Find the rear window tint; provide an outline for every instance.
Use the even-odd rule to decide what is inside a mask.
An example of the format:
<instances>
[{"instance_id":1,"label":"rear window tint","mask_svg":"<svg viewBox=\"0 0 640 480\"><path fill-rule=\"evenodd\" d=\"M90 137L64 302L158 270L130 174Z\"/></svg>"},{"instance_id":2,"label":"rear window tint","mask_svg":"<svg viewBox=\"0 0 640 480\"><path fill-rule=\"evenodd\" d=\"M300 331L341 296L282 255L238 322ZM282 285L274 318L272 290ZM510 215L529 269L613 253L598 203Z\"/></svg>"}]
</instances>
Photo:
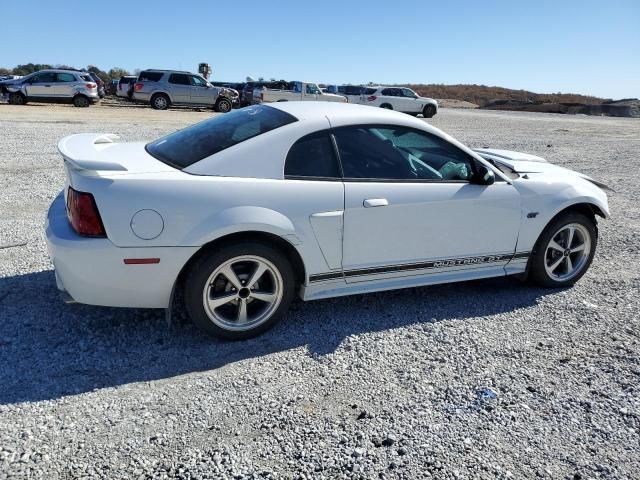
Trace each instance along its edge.
<instances>
[{"instance_id":1,"label":"rear window tint","mask_svg":"<svg viewBox=\"0 0 640 480\"><path fill-rule=\"evenodd\" d=\"M162 78L163 74L163 72L141 72L138 77L138 81L158 81Z\"/></svg>"},{"instance_id":2,"label":"rear window tint","mask_svg":"<svg viewBox=\"0 0 640 480\"><path fill-rule=\"evenodd\" d=\"M90 82L94 80L88 75L80 75L80 78L84 81Z\"/></svg>"},{"instance_id":3,"label":"rear window tint","mask_svg":"<svg viewBox=\"0 0 640 480\"><path fill-rule=\"evenodd\" d=\"M366 88L363 90L363 94L368 95L373 95L376 91L378 89L374 88Z\"/></svg>"},{"instance_id":4,"label":"rear window tint","mask_svg":"<svg viewBox=\"0 0 640 480\"><path fill-rule=\"evenodd\" d=\"M120 84L127 84L132 83L136 81L136 79L134 78L121 77L119 81Z\"/></svg>"},{"instance_id":5,"label":"rear window tint","mask_svg":"<svg viewBox=\"0 0 640 480\"><path fill-rule=\"evenodd\" d=\"M212 155L249 139L286 125L298 121L295 117L278 109L262 105L258 105L237 110L217 116L168 135L148 144L146 148L147 152L155 158L175 168L182 169Z\"/></svg>"}]
</instances>

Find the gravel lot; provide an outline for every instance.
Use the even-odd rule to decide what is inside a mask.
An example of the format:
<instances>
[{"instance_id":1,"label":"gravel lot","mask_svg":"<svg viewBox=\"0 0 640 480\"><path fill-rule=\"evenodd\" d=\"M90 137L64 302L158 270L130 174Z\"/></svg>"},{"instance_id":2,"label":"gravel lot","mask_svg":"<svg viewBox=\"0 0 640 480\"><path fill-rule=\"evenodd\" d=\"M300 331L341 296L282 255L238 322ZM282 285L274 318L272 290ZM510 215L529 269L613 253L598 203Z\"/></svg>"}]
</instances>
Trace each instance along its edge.
<instances>
[{"instance_id":1,"label":"gravel lot","mask_svg":"<svg viewBox=\"0 0 640 480\"><path fill-rule=\"evenodd\" d=\"M591 175L615 188L609 199L614 218L600 222L600 244L592 268L577 286L568 290L542 290L507 278L294 304L290 316L271 332L250 341L234 343L206 339L187 322L166 326L163 311L114 309L65 304L59 299L43 237L45 209L64 184L63 167L54 146L65 134L98 131L118 133L125 140L150 139L212 115L188 110L157 112L147 108L102 106L85 109L53 105L0 106L0 478L443 478L456 479L487 478L618 479L640 478L640 120L444 109L430 122L473 147L489 146L529 152Z\"/></svg>"}]
</instances>

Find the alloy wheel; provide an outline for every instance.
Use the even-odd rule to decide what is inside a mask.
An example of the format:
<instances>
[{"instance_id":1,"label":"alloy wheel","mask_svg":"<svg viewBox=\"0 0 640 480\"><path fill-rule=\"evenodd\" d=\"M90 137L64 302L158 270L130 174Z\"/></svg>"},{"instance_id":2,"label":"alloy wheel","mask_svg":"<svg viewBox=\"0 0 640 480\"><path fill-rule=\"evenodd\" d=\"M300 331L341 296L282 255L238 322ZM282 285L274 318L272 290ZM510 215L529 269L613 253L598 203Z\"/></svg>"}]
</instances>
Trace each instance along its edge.
<instances>
[{"instance_id":1,"label":"alloy wheel","mask_svg":"<svg viewBox=\"0 0 640 480\"><path fill-rule=\"evenodd\" d=\"M558 281L566 281L578 275L588 263L591 247L591 237L589 232L583 225L576 223L571 223L560 228L551 238L545 250L544 264L547 275L552 279Z\"/></svg>"},{"instance_id":2,"label":"alloy wheel","mask_svg":"<svg viewBox=\"0 0 640 480\"><path fill-rule=\"evenodd\" d=\"M282 276L276 267L268 260L258 256L244 255L229 259L215 269L206 282L203 292L203 304L209 319L222 329L233 331L240 331L252 329L267 321L278 308L283 296L284 289Z\"/></svg>"}]
</instances>

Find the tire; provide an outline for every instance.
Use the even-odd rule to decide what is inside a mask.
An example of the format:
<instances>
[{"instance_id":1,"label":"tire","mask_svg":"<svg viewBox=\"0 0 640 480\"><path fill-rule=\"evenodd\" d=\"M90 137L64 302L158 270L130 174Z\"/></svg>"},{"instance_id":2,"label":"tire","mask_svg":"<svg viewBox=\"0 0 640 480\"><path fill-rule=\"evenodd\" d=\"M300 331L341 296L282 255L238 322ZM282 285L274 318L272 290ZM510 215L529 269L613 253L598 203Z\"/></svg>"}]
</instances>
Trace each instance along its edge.
<instances>
[{"instance_id":1,"label":"tire","mask_svg":"<svg viewBox=\"0 0 640 480\"><path fill-rule=\"evenodd\" d=\"M90 106L90 102L88 98L83 95L78 95L73 98L73 106L81 108L85 108Z\"/></svg>"},{"instance_id":2,"label":"tire","mask_svg":"<svg viewBox=\"0 0 640 480\"><path fill-rule=\"evenodd\" d=\"M295 276L290 263L281 251L266 244L255 242L241 242L210 251L197 260L188 272L184 288L184 296L187 312L196 326L210 335L235 340L251 338L264 332L273 327L287 310L294 296ZM252 285L248 285L259 264L264 270ZM232 283L222 271L230 272L235 277ZM264 299L259 299L254 295L262 295ZM215 299L223 302L212 303ZM244 321L242 318L244 304Z\"/></svg>"},{"instance_id":3,"label":"tire","mask_svg":"<svg viewBox=\"0 0 640 480\"><path fill-rule=\"evenodd\" d=\"M223 113L227 113L232 110L233 106L232 107L232 102L226 98L222 98L217 101L217 102L214 109L218 112Z\"/></svg>"},{"instance_id":4,"label":"tire","mask_svg":"<svg viewBox=\"0 0 640 480\"><path fill-rule=\"evenodd\" d=\"M169 97L164 94L157 94L152 96L150 103L153 108L157 110L164 110L168 109L171 103Z\"/></svg>"},{"instance_id":5,"label":"tire","mask_svg":"<svg viewBox=\"0 0 640 480\"><path fill-rule=\"evenodd\" d=\"M426 118L431 118L436 114L436 110L435 106L429 104L424 107L423 112L423 117Z\"/></svg>"},{"instance_id":6,"label":"tire","mask_svg":"<svg viewBox=\"0 0 640 480\"><path fill-rule=\"evenodd\" d=\"M393 108L391 104L385 103L381 105L380 108L386 109L393 110Z\"/></svg>"},{"instance_id":7,"label":"tire","mask_svg":"<svg viewBox=\"0 0 640 480\"><path fill-rule=\"evenodd\" d=\"M597 244L597 228L594 220L580 213L574 212L568 212L557 217L550 222L540 236L534 248L529 268L530 278L533 282L541 286L553 288L561 288L573 285L586 273L593 259ZM571 245L566 244L571 234Z\"/></svg>"},{"instance_id":8,"label":"tire","mask_svg":"<svg viewBox=\"0 0 640 480\"><path fill-rule=\"evenodd\" d=\"M8 100L11 105L25 105L27 102L24 96L20 93L19 93L14 92L9 94L9 100Z\"/></svg>"}]
</instances>

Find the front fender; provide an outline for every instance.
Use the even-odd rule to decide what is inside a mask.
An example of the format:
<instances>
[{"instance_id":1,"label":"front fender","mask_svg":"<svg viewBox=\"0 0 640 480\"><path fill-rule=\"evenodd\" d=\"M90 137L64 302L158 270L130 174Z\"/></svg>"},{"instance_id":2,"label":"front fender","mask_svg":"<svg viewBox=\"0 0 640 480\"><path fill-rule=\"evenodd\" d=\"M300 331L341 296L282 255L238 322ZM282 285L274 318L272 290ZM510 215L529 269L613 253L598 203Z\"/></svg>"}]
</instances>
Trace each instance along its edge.
<instances>
[{"instance_id":1,"label":"front fender","mask_svg":"<svg viewBox=\"0 0 640 480\"><path fill-rule=\"evenodd\" d=\"M253 231L258 231L292 239L291 235L297 238L295 228L291 220L280 212L262 207L248 206L240 206L226 209L216 213L207 218L187 234L183 241L182 245L196 245L200 246L227 235L240 232Z\"/></svg>"},{"instance_id":2,"label":"front fender","mask_svg":"<svg viewBox=\"0 0 640 480\"><path fill-rule=\"evenodd\" d=\"M517 251L528 251L532 250L541 233L551 220L564 210L574 205L587 204L597 207L607 219L610 215L606 194L600 189L585 179L575 176L571 182L547 182L542 179L537 181L527 180L516 180L513 184L520 191L522 198L522 220L521 229L518 240Z\"/></svg>"}]
</instances>

